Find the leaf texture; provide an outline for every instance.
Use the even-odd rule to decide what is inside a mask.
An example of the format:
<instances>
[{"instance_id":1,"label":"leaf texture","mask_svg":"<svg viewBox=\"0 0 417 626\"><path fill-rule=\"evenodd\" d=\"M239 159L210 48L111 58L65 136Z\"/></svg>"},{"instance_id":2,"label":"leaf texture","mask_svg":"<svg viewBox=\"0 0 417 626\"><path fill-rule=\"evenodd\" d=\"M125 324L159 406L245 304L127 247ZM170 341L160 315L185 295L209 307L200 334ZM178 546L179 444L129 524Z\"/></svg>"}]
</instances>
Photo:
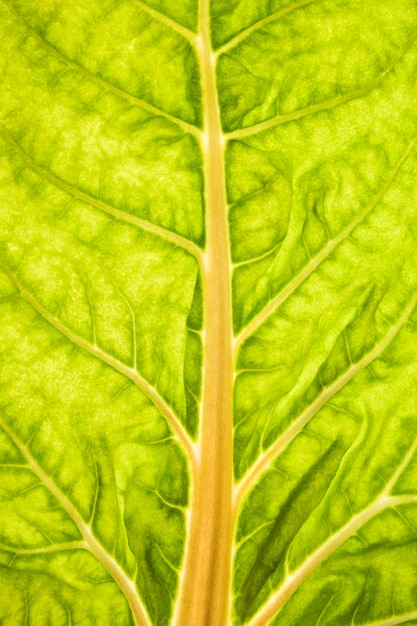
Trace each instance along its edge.
<instances>
[{"instance_id":1,"label":"leaf texture","mask_svg":"<svg viewBox=\"0 0 417 626\"><path fill-rule=\"evenodd\" d=\"M107 0L103 2L0 0L0 513L0 623L4 626L385 626L417 623L417 357L417 95L417 6L413 0L269 0Z\"/></svg>"}]
</instances>

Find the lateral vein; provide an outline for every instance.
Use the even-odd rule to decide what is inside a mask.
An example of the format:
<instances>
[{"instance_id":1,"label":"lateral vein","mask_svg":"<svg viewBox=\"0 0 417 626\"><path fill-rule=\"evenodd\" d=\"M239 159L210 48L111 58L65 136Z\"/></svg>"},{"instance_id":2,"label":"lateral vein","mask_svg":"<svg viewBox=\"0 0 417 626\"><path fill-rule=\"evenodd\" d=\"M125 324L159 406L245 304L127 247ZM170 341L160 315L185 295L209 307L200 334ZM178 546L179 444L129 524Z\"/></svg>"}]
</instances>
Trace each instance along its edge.
<instances>
[{"instance_id":1,"label":"lateral vein","mask_svg":"<svg viewBox=\"0 0 417 626\"><path fill-rule=\"evenodd\" d=\"M346 525L342 527L305 560L303 564L288 576L280 589L276 591L248 624L248 626L266 626L287 601L314 570L330 556L346 541L375 516L387 509L402 504L417 503L417 496L401 496L389 497L384 491L377 500L352 518ZM389 625L399 622L377 622Z\"/></svg>"},{"instance_id":2,"label":"lateral vein","mask_svg":"<svg viewBox=\"0 0 417 626\"><path fill-rule=\"evenodd\" d=\"M318 1L316 0L299 0L280 10L256 22L239 33L215 51L216 55L221 55L237 45L252 34L270 23L278 20L287 14L291 13L298 9Z\"/></svg>"},{"instance_id":3,"label":"lateral vein","mask_svg":"<svg viewBox=\"0 0 417 626\"><path fill-rule=\"evenodd\" d=\"M226 133L227 139L241 139L290 121L298 120L318 112L332 109L344 103L351 101L367 94L379 85L406 53L416 40L417 33L414 33L407 43L394 58L387 68L379 75L364 87L357 90L308 107L285 114L279 115L267 120L251 126Z\"/></svg>"},{"instance_id":4,"label":"lateral vein","mask_svg":"<svg viewBox=\"0 0 417 626\"><path fill-rule=\"evenodd\" d=\"M135 370L127 366L102 350L99 346L92 345L62 324L59 320L52 315L27 291L14 274L3 262L0 262L0 267L7 274L21 294L22 298L48 322L68 339L89 354L95 357L104 363L110 366L130 380L144 393L160 412L167 421L175 434L186 450L189 456L190 462L194 464L196 456L195 447L181 423L170 407L160 395L154 387L150 384Z\"/></svg>"},{"instance_id":5,"label":"lateral vein","mask_svg":"<svg viewBox=\"0 0 417 626\"><path fill-rule=\"evenodd\" d=\"M7 0L0 0L10 11L30 34L38 39L42 44L46 48L57 58L65 63L73 69L81 73L92 81L100 85L105 89L112 92L121 97L157 116L163 117L184 129L184 131L194 135L198 138L200 135L198 128L189 123L177 117L118 87L106 80L97 76L77 63L61 52L46 40L32 28L27 23Z\"/></svg>"},{"instance_id":6,"label":"lateral vein","mask_svg":"<svg viewBox=\"0 0 417 626\"><path fill-rule=\"evenodd\" d=\"M141 0L133 0L135 4L139 6L143 10L156 20L172 29L174 31L181 35L195 45L196 35L193 31L186 27L180 24L176 21L170 18L159 11L151 7Z\"/></svg>"},{"instance_id":7,"label":"lateral vein","mask_svg":"<svg viewBox=\"0 0 417 626\"><path fill-rule=\"evenodd\" d=\"M71 542L61 543L41 547L37 548L19 548L2 544L0 542L0 550L3 551L12 553L16 555L32 555L56 552L73 550L80 549L88 549L88 544L84 541L75 541Z\"/></svg>"},{"instance_id":8,"label":"lateral vein","mask_svg":"<svg viewBox=\"0 0 417 626\"><path fill-rule=\"evenodd\" d=\"M137 592L133 581L126 574L114 558L109 555L93 534L91 527L85 522L76 508L57 485L46 473L37 462L27 447L4 420L0 417L0 425L16 446L27 461L29 465L34 473L56 499L74 522L83 538L86 548L92 553L120 587L129 603L131 609L136 621L137 626L152 626L147 613Z\"/></svg>"},{"instance_id":9,"label":"lateral vein","mask_svg":"<svg viewBox=\"0 0 417 626\"><path fill-rule=\"evenodd\" d=\"M261 325L307 278L330 254L342 241L346 239L359 224L363 222L366 218L382 199L385 195L405 161L412 151L417 141L416 136L409 145L395 166L390 172L382 187L374 196L371 201L365 208L339 235L329 242L317 256L313 258L293 280L289 283L263 308L235 338L235 356L245 340L255 332Z\"/></svg>"},{"instance_id":10,"label":"lateral vein","mask_svg":"<svg viewBox=\"0 0 417 626\"><path fill-rule=\"evenodd\" d=\"M72 185L55 176L40 166L0 127L0 136L14 149L30 168L43 178L55 186L87 204L96 208L112 216L121 221L129 223L169 241L186 250L195 257L201 266L202 264L202 254L200 248L190 240L153 223L114 207L78 189Z\"/></svg>"},{"instance_id":11,"label":"lateral vein","mask_svg":"<svg viewBox=\"0 0 417 626\"><path fill-rule=\"evenodd\" d=\"M394 616L395 617L389 619L375 622L369 622L363 626L397 626L402 623L411 621L417 619L417 611L411 613Z\"/></svg>"},{"instance_id":12,"label":"lateral vein","mask_svg":"<svg viewBox=\"0 0 417 626\"><path fill-rule=\"evenodd\" d=\"M408 320L417 305L417 292L416 292L398 320L375 347L358 362L354 364L341 376L322 392L310 406L306 408L302 414L292 422L288 429L262 454L258 458L251 468L236 487L234 495L235 507L235 513L243 498L254 483L268 466L290 443L304 427L327 402L359 372L365 368L385 350Z\"/></svg>"}]
</instances>

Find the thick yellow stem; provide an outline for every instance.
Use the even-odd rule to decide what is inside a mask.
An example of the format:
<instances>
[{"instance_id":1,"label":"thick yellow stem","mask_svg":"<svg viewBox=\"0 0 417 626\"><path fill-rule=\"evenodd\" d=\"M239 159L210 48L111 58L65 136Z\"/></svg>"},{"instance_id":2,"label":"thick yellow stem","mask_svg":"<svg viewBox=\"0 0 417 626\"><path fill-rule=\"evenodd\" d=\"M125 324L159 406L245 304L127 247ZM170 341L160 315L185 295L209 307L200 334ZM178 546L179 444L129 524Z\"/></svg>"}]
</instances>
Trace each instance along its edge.
<instances>
[{"instance_id":1,"label":"thick yellow stem","mask_svg":"<svg viewBox=\"0 0 417 626\"><path fill-rule=\"evenodd\" d=\"M208 0L202 0L200 11L200 32L197 43L202 75L205 117L203 144L205 167L205 182L207 241L204 268L205 318L203 395L198 460L192 488L192 505L187 548L178 609L175 619L176 626L225 626L229 620L230 576L233 527L232 514L232 406L233 384L233 352L231 310L231 289L228 226L224 173L224 140L221 128L215 77L215 58L211 50Z\"/></svg>"}]
</instances>

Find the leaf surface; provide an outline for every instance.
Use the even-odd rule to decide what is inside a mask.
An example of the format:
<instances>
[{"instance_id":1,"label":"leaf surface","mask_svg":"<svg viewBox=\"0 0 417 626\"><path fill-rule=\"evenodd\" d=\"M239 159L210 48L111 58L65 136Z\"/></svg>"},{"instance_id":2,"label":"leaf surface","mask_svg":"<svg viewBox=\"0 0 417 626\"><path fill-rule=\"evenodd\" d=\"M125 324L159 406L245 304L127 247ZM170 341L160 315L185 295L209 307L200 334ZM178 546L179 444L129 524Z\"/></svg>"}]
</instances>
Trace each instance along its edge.
<instances>
[{"instance_id":1,"label":"leaf surface","mask_svg":"<svg viewBox=\"0 0 417 626\"><path fill-rule=\"evenodd\" d=\"M0 0L0 370L0 621L3 626L244 626L377 626L417 623L417 394L417 232L416 228L417 108L417 8L413 0L296 0L200 0L45 1Z\"/></svg>"}]
</instances>

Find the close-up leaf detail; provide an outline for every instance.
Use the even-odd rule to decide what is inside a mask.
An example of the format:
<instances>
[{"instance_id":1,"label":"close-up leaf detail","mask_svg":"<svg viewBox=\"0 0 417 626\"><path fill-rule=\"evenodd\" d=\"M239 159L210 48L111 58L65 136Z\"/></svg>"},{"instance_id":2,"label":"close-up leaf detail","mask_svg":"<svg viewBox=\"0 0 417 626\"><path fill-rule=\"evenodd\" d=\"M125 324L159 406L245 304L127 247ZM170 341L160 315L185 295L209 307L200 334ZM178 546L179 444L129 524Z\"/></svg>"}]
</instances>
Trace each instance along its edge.
<instances>
[{"instance_id":1,"label":"close-up leaf detail","mask_svg":"<svg viewBox=\"0 0 417 626\"><path fill-rule=\"evenodd\" d=\"M417 5L411 0L0 0L0 527L0 626L388 626L417 624Z\"/></svg>"}]
</instances>

